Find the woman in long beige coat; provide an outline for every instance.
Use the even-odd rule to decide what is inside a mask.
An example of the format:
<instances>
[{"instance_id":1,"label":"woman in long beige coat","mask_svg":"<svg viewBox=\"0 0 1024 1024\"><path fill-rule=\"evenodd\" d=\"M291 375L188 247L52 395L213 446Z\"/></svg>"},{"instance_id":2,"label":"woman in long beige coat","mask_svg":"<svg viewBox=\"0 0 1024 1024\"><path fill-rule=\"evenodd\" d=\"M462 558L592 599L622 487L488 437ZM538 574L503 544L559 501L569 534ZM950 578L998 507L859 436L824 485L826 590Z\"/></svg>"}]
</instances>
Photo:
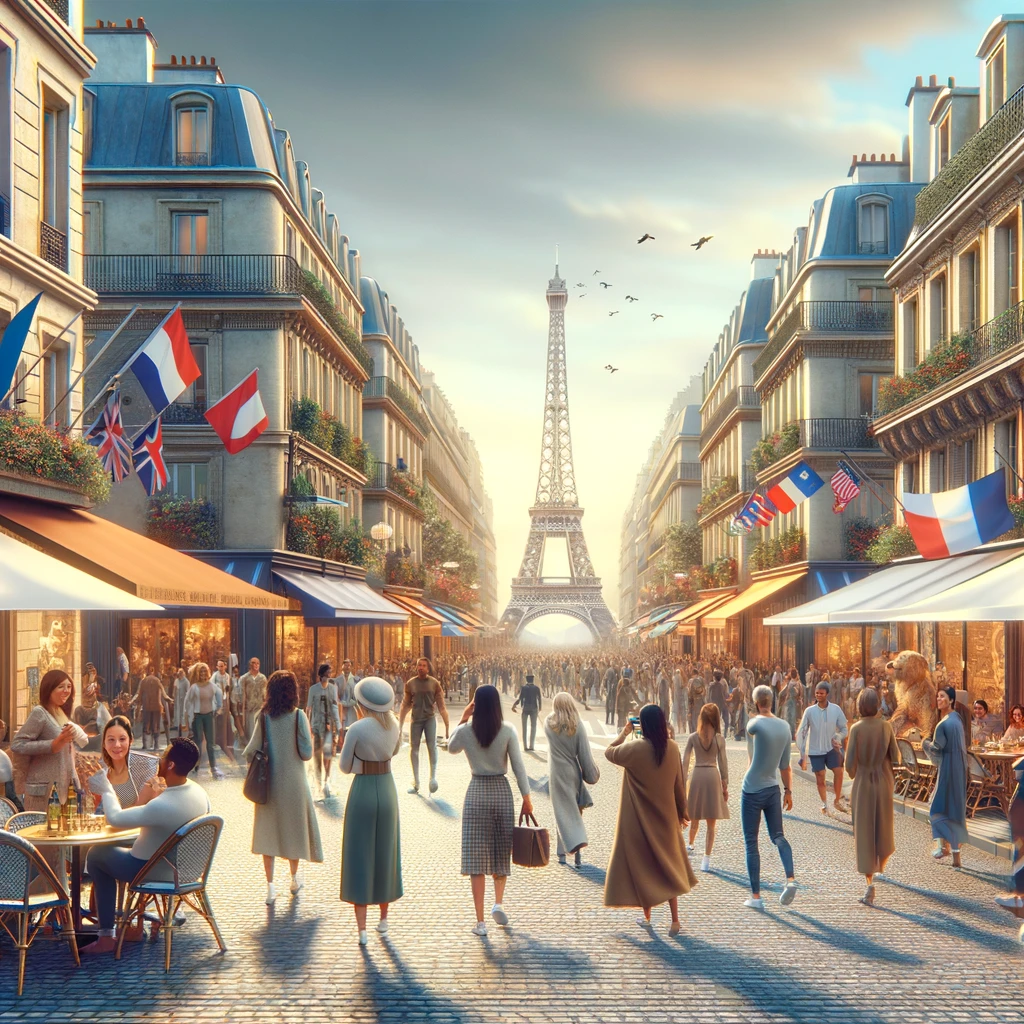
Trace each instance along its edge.
<instances>
[{"instance_id":1,"label":"woman in long beige coat","mask_svg":"<svg viewBox=\"0 0 1024 1024\"><path fill-rule=\"evenodd\" d=\"M619 811L611 856L606 876L604 904L608 906L642 907L645 916L636 923L651 928L651 908L668 901L672 922L669 935L679 933L678 896L689 892L697 881L687 858L683 830L688 823L685 787L679 748L669 737L664 712L656 705L647 705L640 712L641 738L630 740L634 730L629 722L605 752L606 758L624 769Z\"/></svg>"},{"instance_id":2,"label":"woman in long beige coat","mask_svg":"<svg viewBox=\"0 0 1024 1024\"><path fill-rule=\"evenodd\" d=\"M859 720L850 728L845 765L847 773L853 780L851 806L858 872L866 875L867 889L860 902L873 906L875 896L874 875L883 871L887 861L895 850L893 812L894 766L901 760L894 732L890 724L878 714L879 698L876 689L866 687L858 697Z\"/></svg>"}]
</instances>

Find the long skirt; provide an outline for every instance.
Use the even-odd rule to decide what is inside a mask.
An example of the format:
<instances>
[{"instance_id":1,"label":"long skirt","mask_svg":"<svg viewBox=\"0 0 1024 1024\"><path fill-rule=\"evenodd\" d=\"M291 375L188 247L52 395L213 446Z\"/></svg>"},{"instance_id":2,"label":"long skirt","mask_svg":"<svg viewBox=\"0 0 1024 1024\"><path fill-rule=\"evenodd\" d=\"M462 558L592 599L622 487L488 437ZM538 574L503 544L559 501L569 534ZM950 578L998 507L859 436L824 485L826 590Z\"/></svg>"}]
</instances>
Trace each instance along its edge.
<instances>
[{"instance_id":1,"label":"long skirt","mask_svg":"<svg viewBox=\"0 0 1024 1024\"><path fill-rule=\"evenodd\" d=\"M392 903L403 896L398 798L392 773L382 775L357 775L350 789L345 811L342 850L341 883L341 901L358 905Z\"/></svg>"},{"instance_id":2,"label":"long skirt","mask_svg":"<svg viewBox=\"0 0 1024 1024\"><path fill-rule=\"evenodd\" d=\"M483 875L506 876L510 874L513 838L514 808L512 791L506 776L486 776L474 775L468 787L463 807L462 828L462 851L461 874L466 875Z\"/></svg>"}]
</instances>

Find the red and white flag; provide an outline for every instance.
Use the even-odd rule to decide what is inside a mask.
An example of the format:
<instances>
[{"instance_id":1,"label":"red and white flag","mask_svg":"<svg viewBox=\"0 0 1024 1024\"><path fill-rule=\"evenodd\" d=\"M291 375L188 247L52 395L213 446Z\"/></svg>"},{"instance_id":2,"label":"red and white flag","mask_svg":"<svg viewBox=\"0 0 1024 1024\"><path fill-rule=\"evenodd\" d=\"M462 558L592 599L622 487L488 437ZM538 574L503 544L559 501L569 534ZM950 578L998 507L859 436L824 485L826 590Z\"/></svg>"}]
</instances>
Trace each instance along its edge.
<instances>
[{"instance_id":1,"label":"red and white flag","mask_svg":"<svg viewBox=\"0 0 1024 1024\"><path fill-rule=\"evenodd\" d=\"M269 420L263 405L258 386L258 369L251 373L216 403L207 410L205 417L224 444L229 454L237 454L253 442L268 426Z\"/></svg>"}]
</instances>

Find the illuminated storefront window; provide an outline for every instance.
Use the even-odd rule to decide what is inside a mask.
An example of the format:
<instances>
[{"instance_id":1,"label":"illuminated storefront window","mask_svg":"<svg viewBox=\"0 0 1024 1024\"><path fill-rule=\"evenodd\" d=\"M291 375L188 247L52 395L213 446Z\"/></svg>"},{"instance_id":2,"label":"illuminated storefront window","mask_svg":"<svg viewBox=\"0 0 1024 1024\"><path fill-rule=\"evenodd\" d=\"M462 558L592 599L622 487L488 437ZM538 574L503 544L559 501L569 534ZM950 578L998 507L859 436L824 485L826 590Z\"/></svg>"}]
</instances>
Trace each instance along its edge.
<instances>
[{"instance_id":1,"label":"illuminated storefront window","mask_svg":"<svg viewBox=\"0 0 1024 1024\"><path fill-rule=\"evenodd\" d=\"M131 648L129 655L131 677L134 683L151 673L159 675L166 686L172 681L181 658L179 635L179 619L131 619Z\"/></svg>"},{"instance_id":2,"label":"illuminated storefront window","mask_svg":"<svg viewBox=\"0 0 1024 1024\"><path fill-rule=\"evenodd\" d=\"M985 699L992 714L1005 716L1005 659L1004 622L968 622L967 627L967 684L970 700Z\"/></svg>"},{"instance_id":3,"label":"illuminated storefront window","mask_svg":"<svg viewBox=\"0 0 1024 1024\"><path fill-rule=\"evenodd\" d=\"M201 618L199 619L183 619L182 624L182 637L183 649L182 654L187 666L200 662L205 663L215 672L217 660L228 661L231 650L231 620L218 618Z\"/></svg>"},{"instance_id":4,"label":"illuminated storefront window","mask_svg":"<svg viewBox=\"0 0 1024 1024\"><path fill-rule=\"evenodd\" d=\"M14 688L13 727L8 723L10 731L21 725L38 702L39 681L48 670L61 669L67 672L76 683L76 699L80 698L81 662L81 630L80 613L65 611L17 612L16 684Z\"/></svg>"},{"instance_id":5,"label":"illuminated storefront window","mask_svg":"<svg viewBox=\"0 0 1024 1024\"><path fill-rule=\"evenodd\" d=\"M946 622L939 622L937 626L937 661L943 662L946 670L946 677L948 684L958 688L963 688L963 645L964 635L962 623Z\"/></svg>"},{"instance_id":6,"label":"illuminated storefront window","mask_svg":"<svg viewBox=\"0 0 1024 1024\"><path fill-rule=\"evenodd\" d=\"M852 627L815 627L815 664L821 671L827 671L831 674L844 673L851 665L860 669L863 662L863 649L862 626Z\"/></svg>"}]
</instances>

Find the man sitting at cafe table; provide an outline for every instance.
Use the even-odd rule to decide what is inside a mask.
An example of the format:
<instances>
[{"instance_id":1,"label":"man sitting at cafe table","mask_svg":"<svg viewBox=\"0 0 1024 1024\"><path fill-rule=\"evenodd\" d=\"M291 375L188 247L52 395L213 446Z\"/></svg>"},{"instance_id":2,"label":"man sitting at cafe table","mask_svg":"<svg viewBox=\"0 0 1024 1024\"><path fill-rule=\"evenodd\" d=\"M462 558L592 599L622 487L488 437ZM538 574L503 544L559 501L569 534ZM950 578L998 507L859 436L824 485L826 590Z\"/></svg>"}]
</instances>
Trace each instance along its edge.
<instances>
[{"instance_id":1,"label":"man sitting at cafe table","mask_svg":"<svg viewBox=\"0 0 1024 1024\"><path fill-rule=\"evenodd\" d=\"M92 779L91 788L100 795L108 824L118 829L140 829L140 833L131 848L116 846L95 846L89 851L86 870L93 881L99 924L98 941L82 948L85 953L107 953L115 949L114 924L117 881L130 882L166 840L184 824L209 812L210 806L208 796L200 785L187 777L199 761L199 749L191 739L175 738L169 743L160 760L156 776L143 787L151 791L148 800L132 807L122 808L104 767Z\"/></svg>"}]
</instances>

